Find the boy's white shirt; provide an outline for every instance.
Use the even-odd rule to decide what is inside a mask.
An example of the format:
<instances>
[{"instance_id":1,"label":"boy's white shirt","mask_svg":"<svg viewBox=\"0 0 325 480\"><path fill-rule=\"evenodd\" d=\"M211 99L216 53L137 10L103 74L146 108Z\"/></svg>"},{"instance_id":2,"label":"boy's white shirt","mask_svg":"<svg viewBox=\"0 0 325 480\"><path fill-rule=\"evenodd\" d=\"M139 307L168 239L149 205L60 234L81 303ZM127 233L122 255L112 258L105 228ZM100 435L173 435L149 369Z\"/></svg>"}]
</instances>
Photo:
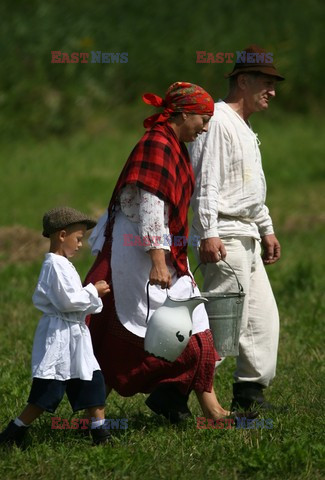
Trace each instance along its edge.
<instances>
[{"instance_id":1,"label":"boy's white shirt","mask_svg":"<svg viewBox=\"0 0 325 480\"><path fill-rule=\"evenodd\" d=\"M45 379L67 380L73 378L79 378L83 380L92 380L93 371L101 369L94 355L89 330L85 323L85 319L88 314L99 313L102 309L102 302L94 285L90 284L83 288L79 275L70 261L65 257L51 253L47 253L45 258L33 297L34 306L43 312L35 333L32 356L32 376Z\"/></svg>"}]
</instances>

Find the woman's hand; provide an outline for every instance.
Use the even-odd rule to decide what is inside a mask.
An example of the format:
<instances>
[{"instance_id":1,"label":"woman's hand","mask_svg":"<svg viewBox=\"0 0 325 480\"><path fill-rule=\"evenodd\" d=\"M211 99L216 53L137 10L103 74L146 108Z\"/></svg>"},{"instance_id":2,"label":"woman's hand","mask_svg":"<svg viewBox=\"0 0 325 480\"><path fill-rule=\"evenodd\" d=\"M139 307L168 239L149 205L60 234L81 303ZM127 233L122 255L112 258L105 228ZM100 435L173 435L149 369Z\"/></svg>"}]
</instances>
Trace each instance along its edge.
<instances>
[{"instance_id":1,"label":"woman's hand","mask_svg":"<svg viewBox=\"0 0 325 480\"><path fill-rule=\"evenodd\" d=\"M165 257L165 251L162 249L151 249L149 252L151 259L152 263L152 267L149 276L149 281L150 285L159 285L163 289L171 287L171 275L169 270L166 264Z\"/></svg>"}]
</instances>

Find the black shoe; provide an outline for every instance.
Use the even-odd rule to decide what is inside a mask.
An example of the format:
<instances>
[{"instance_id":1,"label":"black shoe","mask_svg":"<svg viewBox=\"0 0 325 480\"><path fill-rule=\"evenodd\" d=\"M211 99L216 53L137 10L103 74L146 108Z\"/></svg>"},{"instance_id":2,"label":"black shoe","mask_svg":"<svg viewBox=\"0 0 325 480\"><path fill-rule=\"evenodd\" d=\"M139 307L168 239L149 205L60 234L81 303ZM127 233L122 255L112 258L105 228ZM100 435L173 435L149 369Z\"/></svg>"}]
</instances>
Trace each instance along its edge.
<instances>
[{"instance_id":1,"label":"black shoe","mask_svg":"<svg viewBox=\"0 0 325 480\"><path fill-rule=\"evenodd\" d=\"M111 434L110 430L106 428L99 427L90 430L93 441L94 444L97 445L110 443L111 439Z\"/></svg>"},{"instance_id":2,"label":"black shoe","mask_svg":"<svg viewBox=\"0 0 325 480\"><path fill-rule=\"evenodd\" d=\"M243 382L239 383L233 383L233 399L231 405L231 411L236 410L243 410L246 412L253 410L261 411L265 411L276 410L277 407L268 402L265 398L263 392L264 386L256 382Z\"/></svg>"},{"instance_id":3,"label":"black shoe","mask_svg":"<svg viewBox=\"0 0 325 480\"><path fill-rule=\"evenodd\" d=\"M180 393L176 387L170 384L162 384L155 389L148 397L145 402L148 407L155 413L159 415L161 414L173 424L178 424L192 416L192 415L187 405L189 395L184 395Z\"/></svg>"},{"instance_id":4,"label":"black shoe","mask_svg":"<svg viewBox=\"0 0 325 480\"><path fill-rule=\"evenodd\" d=\"M28 429L28 427L22 426L20 427L15 424L13 420L12 419L4 431L0 433L0 445L13 445L14 443L19 447L22 445L24 437Z\"/></svg>"}]
</instances>

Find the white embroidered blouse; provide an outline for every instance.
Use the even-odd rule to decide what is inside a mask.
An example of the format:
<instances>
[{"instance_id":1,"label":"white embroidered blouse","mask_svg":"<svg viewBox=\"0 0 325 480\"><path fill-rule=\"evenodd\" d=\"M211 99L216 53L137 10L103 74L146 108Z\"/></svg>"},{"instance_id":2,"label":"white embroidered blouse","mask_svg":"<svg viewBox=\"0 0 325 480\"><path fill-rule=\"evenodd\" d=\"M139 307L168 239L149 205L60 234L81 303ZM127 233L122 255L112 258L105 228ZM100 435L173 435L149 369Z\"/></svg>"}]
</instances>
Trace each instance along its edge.
<instances>
[{"instance_id":1,"label":"white embroidered blouse","mask_svg":"<svg viewBox=\"0 0 325 480\"><path fill-rule=\"evenodd\" d=\"M168 221L168 204L156 196L132 184L128 184L122 189L120 196L120 206L122 211L130 221L138 223L139 235L142 238L149 238L151 245L144 246L145 250L156 249L163 249L170 250L168 243L169 232Z\"/></svg>"}]
</instances>

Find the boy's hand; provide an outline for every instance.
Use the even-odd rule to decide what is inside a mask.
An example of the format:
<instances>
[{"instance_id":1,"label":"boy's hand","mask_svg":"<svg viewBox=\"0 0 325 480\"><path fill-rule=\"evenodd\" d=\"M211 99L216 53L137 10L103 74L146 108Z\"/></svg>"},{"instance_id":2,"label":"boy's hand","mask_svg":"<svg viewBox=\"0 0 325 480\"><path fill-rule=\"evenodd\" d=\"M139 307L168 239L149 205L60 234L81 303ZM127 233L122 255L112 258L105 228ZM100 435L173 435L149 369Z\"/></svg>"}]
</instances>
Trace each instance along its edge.
<instances>
[{"instance_id":1,"label":"boy's hand","mask_svg":"<svg viewBox=\"0 0 325 480\"><path fill-rule=\"evenodd\" d=\"M102 280L99 281L95 283L95 288L97 289L98 293L98 295L100 298L110 292L110 287L107 283L106 281Z\"/></svg>"}]
</instances>

